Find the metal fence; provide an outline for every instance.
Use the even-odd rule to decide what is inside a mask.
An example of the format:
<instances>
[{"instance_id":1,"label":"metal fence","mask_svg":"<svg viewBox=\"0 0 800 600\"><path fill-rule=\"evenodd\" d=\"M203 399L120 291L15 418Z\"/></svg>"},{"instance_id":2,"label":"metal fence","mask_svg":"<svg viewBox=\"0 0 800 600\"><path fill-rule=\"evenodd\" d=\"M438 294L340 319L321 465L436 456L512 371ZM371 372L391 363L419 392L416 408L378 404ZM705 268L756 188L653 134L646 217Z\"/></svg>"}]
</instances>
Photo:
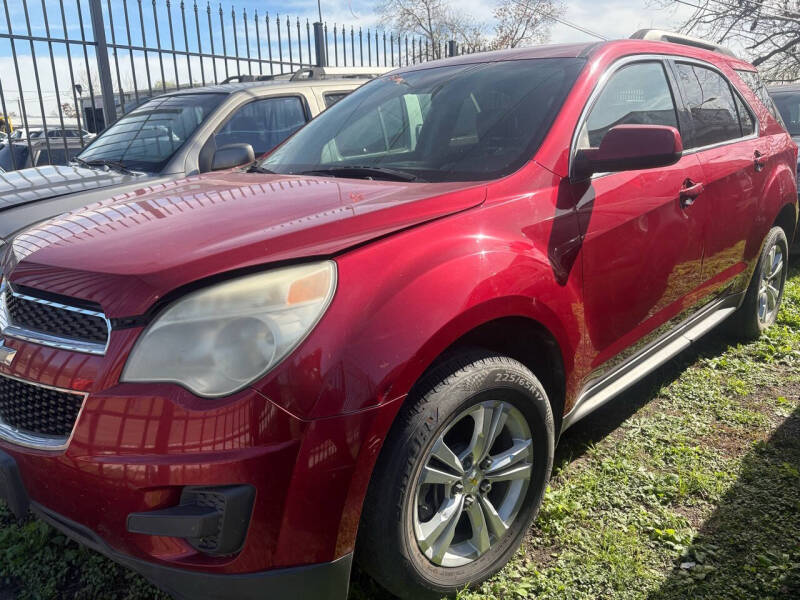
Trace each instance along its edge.
<instances>
[{"instance_id":1,"label":"metal fence","mask_svg":"<svg viewBox=\"0 0 800 600\"><path fill-rule=\"evenodd\" d=\"M87 142L75 129L98 133L132 107L153 96L174 90L220 83L230 77L276 75L308 66L401 66L479 49L458 47L453 41L433 46L423 39L375 29L323 23L310 23L308 19L229 8L179 0L3 0L5 29L0 22L0 59L10 56L13 69L3 62L6 76L0 71L1 128L10 138L13 126L23 126L29 156L33 157L32 142L43 137L49 163L55 146L63 144L64 151ZM17 107L16 124L8 115Z\"/></svg>"}]
</instances>

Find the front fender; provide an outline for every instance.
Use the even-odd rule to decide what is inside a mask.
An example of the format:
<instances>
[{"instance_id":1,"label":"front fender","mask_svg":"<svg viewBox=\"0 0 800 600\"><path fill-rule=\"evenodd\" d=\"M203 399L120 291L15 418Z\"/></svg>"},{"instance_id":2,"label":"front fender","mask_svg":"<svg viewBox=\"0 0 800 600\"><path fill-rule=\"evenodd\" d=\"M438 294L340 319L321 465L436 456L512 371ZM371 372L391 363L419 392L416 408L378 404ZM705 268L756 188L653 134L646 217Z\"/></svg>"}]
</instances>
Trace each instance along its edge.
<instances>
[{"instance_id":1,"label":"front fender","mask_svg":"<svg viewBox=\"0 0 800 600\"><path fill-rule=\"evenodd\" d=\"M288 557L296 557L288 549L296 546L295 524L315 510L315 560L330 560L353 549L362 503L382 444L414 383L451 344L481 325L505 317L529 318L548 330L560 348L565 370L572 371L581 341L580 261L564 262L563 246L579 238L564 233L575 214L556 209L555 192L548 197L536 193L511 201L485 205L386 237L337 256L338 287L330 307L310 336L269 377L255 386L260 393L309 425L309 432L300 451L292 479L293 501L288 503L281 538ZM320 493L327 497L323 507L319 506ZM336 435L325 430L336 423Z\"/></svg>"},{"instance_id":2,"label":"front fender","mask_svg":"<svg viewBox=\"0 0 800 600\"><path fill-rule=\"evenodd\" d=\"M328 311L309 338L257 390L300 419L316 419L363 410L407 394L417 379L448 346L476 327L501 317L524 317L535 321L550 332L561 350L566 369L570 371L580 339L580 276L576 273L558 284L547 248L540 248L528 238L509 239L507 230L489 230L487 224L502 222L503 206L468 211L425 227L409 230L338 257L338 291ZM481 216L485 209L498 213L489 217Z\"/></svg>"}]
</instances>

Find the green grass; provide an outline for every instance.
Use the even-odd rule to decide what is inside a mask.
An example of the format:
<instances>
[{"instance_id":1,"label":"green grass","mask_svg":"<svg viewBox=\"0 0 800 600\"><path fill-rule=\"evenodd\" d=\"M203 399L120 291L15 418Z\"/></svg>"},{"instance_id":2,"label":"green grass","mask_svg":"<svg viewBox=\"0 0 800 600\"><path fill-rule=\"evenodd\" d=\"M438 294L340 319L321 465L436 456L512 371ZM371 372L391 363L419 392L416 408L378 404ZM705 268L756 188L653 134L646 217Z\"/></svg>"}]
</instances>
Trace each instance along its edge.
<instances>
[{"instance_id":1,"label":"green grass","mask_svg":"<svg viewBox=\"0 0 800 600\"><path fill-rule=\"evenodd\" d=\"M476 591L462 591L460 600L527 598L585 600L601 598L656 600L709 599L787 599L800 597L800 268L793 268L778 325L756 343L733 346L723 334L714 334L566 433L559 448L553 477L538 519L520 551L504 570ZM70 541L34 518L17 524L0 505L0 600L93 598L150 599L159 595L139 577ZM356 570L350 600L389 598L372 581Z\"/></svg>"}]
</instances>

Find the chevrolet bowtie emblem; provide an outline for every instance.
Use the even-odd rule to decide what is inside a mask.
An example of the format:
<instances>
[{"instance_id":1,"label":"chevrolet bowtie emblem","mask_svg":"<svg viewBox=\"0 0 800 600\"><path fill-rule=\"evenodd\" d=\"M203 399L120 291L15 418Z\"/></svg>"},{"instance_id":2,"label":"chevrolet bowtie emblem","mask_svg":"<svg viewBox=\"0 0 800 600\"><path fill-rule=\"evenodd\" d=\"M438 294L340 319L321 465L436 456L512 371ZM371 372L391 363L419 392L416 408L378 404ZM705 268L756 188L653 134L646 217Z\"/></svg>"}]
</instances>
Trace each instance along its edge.
<instances>
[{"instance_id":1,"label":"chevrolet bowtie emblem","mask_svg":"<svg viewBox=\"0 0 800 600\"><path fill-rule=\"evenodd\" d=\"M4 345L3 340L0 340L0 364L1 364L7 367L10 367L16 355L17 351Z\"/></svg>"}]
</instances>

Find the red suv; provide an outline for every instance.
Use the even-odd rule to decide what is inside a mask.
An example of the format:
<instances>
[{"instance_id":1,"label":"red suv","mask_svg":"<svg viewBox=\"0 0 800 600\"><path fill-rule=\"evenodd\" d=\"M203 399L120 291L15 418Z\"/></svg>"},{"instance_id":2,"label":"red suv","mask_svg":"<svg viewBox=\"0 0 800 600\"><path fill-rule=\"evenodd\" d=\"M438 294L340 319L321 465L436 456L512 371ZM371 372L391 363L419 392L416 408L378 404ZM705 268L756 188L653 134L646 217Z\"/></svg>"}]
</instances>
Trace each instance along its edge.
<instances>
[{"instance_id":1,"label":"red suv","mask_svg":"<svg viewBox=\"0 0 800 600\"><path fill-rule=\"evenodd\" d=\"M742 336L754 337L775 321L787 271L787 242L797 226L796 147L747 80L758 81L753 67L731 56L675 43L630 40L593 44L547 46L473 55L408 67L370 82L314 120L264 159L245 169L211 173L122 195L41 224L15 237L5 253L0 311L0 493L18 516L31 509L60 530L140 572L176 596L191 598L345 598L353 557L386 588L405 599L435 598L483 580L499 570L518 547L542 500L560 433L727 318Z\"/></svg>"}]
</instances>

